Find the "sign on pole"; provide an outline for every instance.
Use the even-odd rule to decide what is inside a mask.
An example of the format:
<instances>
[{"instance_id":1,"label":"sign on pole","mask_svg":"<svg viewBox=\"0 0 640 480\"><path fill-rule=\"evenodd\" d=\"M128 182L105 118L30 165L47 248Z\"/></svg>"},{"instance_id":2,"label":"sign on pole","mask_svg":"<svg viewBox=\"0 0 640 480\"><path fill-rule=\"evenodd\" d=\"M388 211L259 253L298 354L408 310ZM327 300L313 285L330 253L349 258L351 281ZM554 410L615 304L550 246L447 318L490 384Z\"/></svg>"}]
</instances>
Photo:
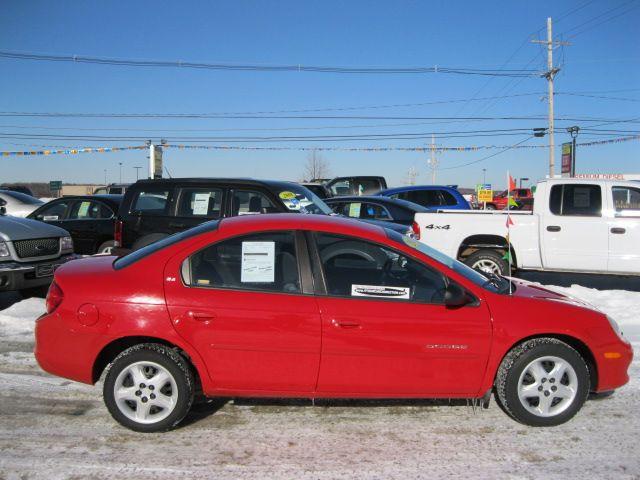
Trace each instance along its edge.
<instances>
[{"instance_id":1,"label":"sign on pole","mask_svg":"<svg viewBox=\"0 0 640 480\"><path fill-rule=\"evenodd\" d=\"M573 154L573 142L567 142L562 144L561 170L562 177L570 177L573 170L573 163L574 159Z\"/></svg>"},{"instance_id":2,"label":"sign on pole","mask_svg":"<svg viewBox=\"0 0 640 480\"><path fill-rule=\"evenodd\" d=\"M162 178L163 167L162 160L162 153L163 155L162 147L150 143L149 154L149 179L158 179Z\"/></svg>"},{"instance_id":3,"label":"sign on pole","mask_svg":"<svg viewBox=\"0 0 640 480\"><path fill-rule=\"evenodd\" d=\"M487 202L492 202L493 200L493 190L489 189L482 189L478 191L478 202L482 203Z\"/></svg>"}]
</instances>

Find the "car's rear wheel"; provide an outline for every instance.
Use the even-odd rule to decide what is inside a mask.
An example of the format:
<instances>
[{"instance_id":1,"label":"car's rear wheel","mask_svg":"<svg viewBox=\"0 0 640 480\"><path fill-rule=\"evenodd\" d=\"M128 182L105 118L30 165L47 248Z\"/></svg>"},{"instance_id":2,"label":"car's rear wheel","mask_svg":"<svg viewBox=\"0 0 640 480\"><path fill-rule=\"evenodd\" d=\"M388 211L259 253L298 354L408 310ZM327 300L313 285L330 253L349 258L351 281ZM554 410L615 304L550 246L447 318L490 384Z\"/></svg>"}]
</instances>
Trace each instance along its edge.
<instances>
[{"instance_id":1,"label":"car's rear wheel","mask_svg":"<svg viewBox=\"0 0 640 480\"><path fill-rule=\"evenodd\" d=\"M553 426L561 424L569 420L580 410L587 398L590 387L590 379L588 367L585 361L577 351L567 344L555 338L537 338L525 342L513 348L504 358L499 368L496 380L496 390L498 401L506 412L519 422L533 426Z\"/></svg>"},{"instance_id":2,"label":"car's rear wheel","mask_svg":"<svg viewBox=\"0 0 640 480\"><path fill-rule=\"evenodd\" d=\"M464 261L464 263L474 269L491 273L498 275L509 275L509 265L506 259L498 251L486 249L481 249L468 256Z\"/></svg>"},{"instance_id":3,"label":"car's rear wheel","mask_svg":"<svg viewBox=\"0 0 640 480\"><path fill-rule=\"evenodd\" d=\"M103 393L105 403L113 418L125 427L142 432L156 432L170 429L179 423L186 415L191 407L194 396L194 378L192 370L186 360L174 350L161 344L140 344L123 351L111 364L105 378Z\"/></svg>"}]
</instances>

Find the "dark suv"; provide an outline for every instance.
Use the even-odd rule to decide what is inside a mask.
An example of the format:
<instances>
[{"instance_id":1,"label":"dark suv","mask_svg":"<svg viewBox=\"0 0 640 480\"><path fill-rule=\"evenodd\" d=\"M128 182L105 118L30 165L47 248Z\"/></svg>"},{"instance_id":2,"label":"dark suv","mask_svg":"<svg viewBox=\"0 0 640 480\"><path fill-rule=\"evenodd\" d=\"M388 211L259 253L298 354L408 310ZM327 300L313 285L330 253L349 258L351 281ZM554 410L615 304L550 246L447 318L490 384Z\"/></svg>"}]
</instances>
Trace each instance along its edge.
<instances>
[{"instance_id":1,"label":"dark suv","mask_svg":"<svg viewBox=\"0 0 640 480\"><path fill-rule=\"evenodd\" d=\"M128 188L118 213L115 235L116 246L125 249L137 249L173 234L187 229L209 220L233 216L267 213L292 212L330 214L332 210L314 194L304 187L292 182L243 179L188 178L140 180Z\"/></svg>"}]
</instances>

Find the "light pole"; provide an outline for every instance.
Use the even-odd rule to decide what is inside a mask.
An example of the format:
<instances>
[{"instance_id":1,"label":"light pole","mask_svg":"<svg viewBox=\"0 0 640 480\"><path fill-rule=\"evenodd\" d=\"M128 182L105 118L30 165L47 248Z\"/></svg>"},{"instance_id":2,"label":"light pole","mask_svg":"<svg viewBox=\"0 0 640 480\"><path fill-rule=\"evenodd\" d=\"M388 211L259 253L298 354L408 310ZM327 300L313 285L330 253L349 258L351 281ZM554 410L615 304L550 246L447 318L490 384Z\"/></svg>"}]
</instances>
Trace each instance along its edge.
<instances>
[{"instance_id":1,"label":"light pole","mask_svg":"<svg viewBox=\"0 0 640 480\"><path fill-rule=\"evenodd\" d=\"M119 183L122 184L122 162L119 162Z\"/></svg>"},{"instance_id":2,"label":"light pole","mask_svg":"<svg viewBox=\"0 0 640 480\"><path fill-rule=\"evenodd\" d=\"M139 177L139 170L143 167L137 166L132 167L136 170L136 181L138 181Z\"/></svg>"},{"instance_id":3,"label":"light pole","mask_svg":"<svg viewBox=\"0 0 640 480\"><path fill-rule=\"evenodd\" d=\"M570 176L575 177L576 150L576 139L580 129L578 126L574 126L567 128L567 132L571 135L572 139L571 165Z\"/></svg>"},{"instance_id":4,"label":"light pole","mask_svg":"<svg viewBox=\"0 0 640 480\"><path fill-rule=\"evenodd\" d=\"M486 184L486 168L484 168L482 169L483 173L483 184Z\"/></svg>"},{"instance_id":5,"label":"light pole","mask_svg":"<svg viewBox=\"0 0 640 480\"><path fill-rule=\"evenodd\" d=\"M530 179L526 177L523 177L519 179L519 188L522 188L522 183L523 181L527 181Z\"/></svg>"},{"instance_id":6,"label":"light pole","mask_svg":"<svg viewBox=\"0 0 640 480\"><path fill-rule=\"evenodd\" d=\"M107 184L107 169L104 169L104 183L106 187Z\"/></svg>"}]
</instances>

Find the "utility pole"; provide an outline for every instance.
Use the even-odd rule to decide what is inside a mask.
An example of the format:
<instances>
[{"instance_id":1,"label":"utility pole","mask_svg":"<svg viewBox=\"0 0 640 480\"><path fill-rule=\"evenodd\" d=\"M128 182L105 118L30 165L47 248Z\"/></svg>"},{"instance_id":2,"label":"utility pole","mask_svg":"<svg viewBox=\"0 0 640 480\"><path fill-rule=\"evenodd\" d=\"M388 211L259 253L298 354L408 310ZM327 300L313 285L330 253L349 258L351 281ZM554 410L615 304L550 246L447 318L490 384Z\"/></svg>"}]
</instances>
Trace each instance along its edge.
<instances>
[{"instance_id":1,"label":"utility pole","mask_svg":"<svg viewBox=\"0 0 640 480\"><path fill-rule=\"evenodd\" d=\"M432 138L430 148L430 157L429 164L431 171L431 180L432 184L436 184L436 175L439 162L436 156L435 137L432 133Z\"/></svg>"},{"instance_id":2,"label":"utility pole","mask_svg":"<svg viewBox=\"0 0 640 480\"><path fill-rule=\"evenodd\" d=\"M554 78L561 69L553 66L553 50L559 46L564 45L570 45L570 42L553 41L552 30L552 17L547 17L547 40L532 40L532 43L543 44L547 45L547 71L542 75L548 80L548 120L549 124L548 128L549 138L549 177L553 178L555 171L555 163L554 150L555 148L554 133Z\"/></svg>"},{"instance_id":3,"label":"utility pole","mask_svg":"<svg viewBox=\"0 0 640 480\"><path fill-rule=\"evenodd\" d=\"M136 170L136 181L140 180L139 179L139 170L143 167L137 166L132 167Z\"/></svg>"},{"instance_id":4,"label":"utility pole","mask_svg":"<svg viewBox=\"0 0 640 480\"><path fill-rule=\"evenodd\" d=\"M119 162L119 183L122 184L122 162Z\"/></svg>"},{"instance_id":5,"label":"utility pole","mask_svg":"<svg viewBox=\"0 0 640 480\"><path fill-rule=\"evenodd\" d=\"M104 183L106 187L107 184L107 169L104 169Z\"/></svg>"}]
</instances>

